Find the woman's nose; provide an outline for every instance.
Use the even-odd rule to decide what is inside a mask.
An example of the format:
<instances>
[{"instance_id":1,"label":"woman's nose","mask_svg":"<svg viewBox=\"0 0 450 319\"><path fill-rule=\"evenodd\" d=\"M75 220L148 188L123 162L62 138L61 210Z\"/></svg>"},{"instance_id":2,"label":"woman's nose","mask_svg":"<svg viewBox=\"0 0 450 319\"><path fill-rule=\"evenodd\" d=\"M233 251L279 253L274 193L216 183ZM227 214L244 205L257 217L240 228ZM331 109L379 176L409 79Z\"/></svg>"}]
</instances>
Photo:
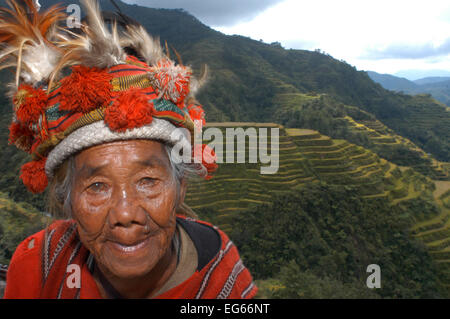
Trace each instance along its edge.
<instances>
[{"instance_id":1,"label":"woman's nose","mask_svg":"<svg viewBox=\"0 0 450 319\"><path fill-rule=\"evenodd\" d=\"M146 220L146 215L142 208L139 205L139 201L135 197L133 193L125 188L123 188L113 193L112 203L109 214L109 224L111 228L118 227L129 227L135 224L145 226Z\"/></svg>"}]
</instances>

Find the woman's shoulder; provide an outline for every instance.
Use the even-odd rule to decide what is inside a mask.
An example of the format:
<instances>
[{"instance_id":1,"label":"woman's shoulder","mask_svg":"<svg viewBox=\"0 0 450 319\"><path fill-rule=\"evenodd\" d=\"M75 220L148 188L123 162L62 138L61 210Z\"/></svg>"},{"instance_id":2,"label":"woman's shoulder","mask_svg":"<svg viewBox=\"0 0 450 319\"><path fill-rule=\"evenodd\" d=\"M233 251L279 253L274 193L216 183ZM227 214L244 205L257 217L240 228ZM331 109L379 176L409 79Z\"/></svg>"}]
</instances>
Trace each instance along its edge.
<instances>
[{"instance_id":1,"label":"woman's shoulder","mask_svg":"<svg viewBox=\"0 0 450 319\"><path fill-rule=\"evenodd\" d=\"M29 236L20 243L13 254L7 270L6 279L6 285L4 298L37 298L39 293L40 279L40 272L41 268L40 264L41 248L41 244L44 240L45 235L45 231L43 230Z\"/></svg>"},{"instance_id":2,"label":"woman's shoulder","mask_svg":"<svg viewBox=\"0 0 450 319\"><path fill-rule=\"evenodd\" d=\"M250 273L243 263L239 255L238 249L226 234L217 227L210 223L195 219L182 217L177 219L192 239L197 249L199 257L198 273L202 278L200 286L196 298L253 298L257 290Z\"/></svg>"},{"instance_id":3,"label":"woman's shoulder","mask_svg":"<svg viewBox=\"0 0 450 319\"><path fill-rule=\"evenodd\" d=\"M35 252L41 249L44 243L46 237L45 233L50 234L63 233L71 227L74 227L75 223L73 220L56 220L50 224L47 228L33 234L24 239L17 247L13 255L11 260L11 264L13 264L15 260L20 259L29 255L34 255ZM55 235L50 237L56 237Z\"/></svg>"},{"instance_id":4,"label":"woman's shoulder","mask_svg":"<svg viewBox=\"0 0 450 319\"><path fill-rule=\"evenodd\" d=\"M42 265L42 254L46 239L49 242L57 238L59 234L63 233L73 226L74 222L70 220L59 220L54 222L46 228L27 237L19 244L13 254L7 270L6 281L6 286L4 298L15 298L16 296L20 298L36 298L41 285Z\"/></svg>"},{"instance_id":5,"label":"woman's shoulder","mask_svg":"<svg viewBox=\"0 0 450 319\"><path fill-rule=\"evenodd\" d=\"M210 262L219 252L222 245L223 239L228 240L227 236L215 226L207 222L187 217L178 216L177 221L190 237L197 251L198 257L198 269L200 270Z\"/></svg>"}]
</instances>

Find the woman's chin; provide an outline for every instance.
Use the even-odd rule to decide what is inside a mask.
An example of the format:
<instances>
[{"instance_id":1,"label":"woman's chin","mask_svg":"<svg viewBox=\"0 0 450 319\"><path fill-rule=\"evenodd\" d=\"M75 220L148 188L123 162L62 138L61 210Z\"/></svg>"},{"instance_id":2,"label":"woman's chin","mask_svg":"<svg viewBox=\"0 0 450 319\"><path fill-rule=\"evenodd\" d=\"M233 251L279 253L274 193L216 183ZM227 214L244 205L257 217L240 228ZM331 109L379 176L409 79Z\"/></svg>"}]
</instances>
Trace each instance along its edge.
<instances>
[{"instance_id":1,"label":"woman's chin","mask_svg":"<svg viewBox=\"0 0 450 319\"><path fill-rule=\"evenodd\" d=\"M154 249L152 244L153 238L147 238L145 242L134 245L125 245L109 242L105 243L105 247L103 247L102 258L102 263L108 270L112 274L121 278L130 278L143 276L151 271L158 262L160 258L159 254L160 250Z\"/></svg>"}]
</instances>

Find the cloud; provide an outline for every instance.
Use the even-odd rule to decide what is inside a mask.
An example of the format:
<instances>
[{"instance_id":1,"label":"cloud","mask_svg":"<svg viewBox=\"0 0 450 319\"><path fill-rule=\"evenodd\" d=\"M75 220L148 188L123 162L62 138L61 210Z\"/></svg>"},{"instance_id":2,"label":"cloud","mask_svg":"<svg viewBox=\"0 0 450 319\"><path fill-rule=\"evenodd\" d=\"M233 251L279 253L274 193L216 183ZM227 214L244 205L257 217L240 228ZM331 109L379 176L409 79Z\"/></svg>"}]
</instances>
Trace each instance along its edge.
<instances>
[{"instance_id":1,"label":"cloud","mask_svg":"<svg viewBox=\"0 0 450 319\"><path fill-rule=\"evenodd\" d=\"M362 56L363 58L376 60L383 59L419 59L443 56L450 54L450 38L447 38L443 43L437 46L431 43L427 43L414 45L408 44L393 44L389 45L385 48L381 49L374 48L372 47L366 50L366 53Z\"/></svg>"},{"instance_id":2,"label":"cloud","mask_svg":"<svg viewBox=\"0 0 450 319\"><path fill-rule=\"evenodd\" d=\"M319 42L315 41L305 40L286 40L282 41L283 46L288 49L294 49L309 50L313 50L319 48L320 46Z\"/></svg>"},{"instance_id":3,"label":"cloud","mask_svg":"<svg viewBox=\"0 0 450 319\"><path fill-rule=\"evenodd\" d=\"M222 0L140 0L122 0L129 4L136 4L149 7L156 8L178 9L180 8L184 9L199 19L204 23L210 26L216 27L221 26L231 26L235 24L251 20L253 18L263 11L276 4L284 0L230 0L226 1Z\"/></svg>"}]
</instances>

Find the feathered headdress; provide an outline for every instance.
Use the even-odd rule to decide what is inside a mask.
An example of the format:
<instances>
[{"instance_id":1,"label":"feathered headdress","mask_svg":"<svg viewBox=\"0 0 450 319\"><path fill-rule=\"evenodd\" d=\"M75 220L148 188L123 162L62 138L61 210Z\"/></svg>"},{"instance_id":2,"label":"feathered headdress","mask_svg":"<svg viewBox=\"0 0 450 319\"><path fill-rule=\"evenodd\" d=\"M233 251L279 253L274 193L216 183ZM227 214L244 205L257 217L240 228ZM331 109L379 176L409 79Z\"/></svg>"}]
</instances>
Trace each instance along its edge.
<instances>
[{"instance_id":1,"label":"feathered headdress","mask_svg":"<svg viewBox=\"0 0 450 319\"><path fill-rule=\"evenodd\" d=\"M205 121L203 109L194 96L205 80L205 75L198 81L193 75L192 68L171 60L167 46L165 53L158 40L150 36L142 26L136 23L125 24L125 30L119 32L117 22L113 21L111 30L107 27L97 2L92 0L81 0L86 11L87 21L81 25L81 32L76 32L62 25L67 18L63 7L53 6L41 13L33 0L24 0L25 7L20 5L14 0L6 0L10 8L0 8L0 40L2 48L0 55L0 69L11 67L15 69L15 80L9 86L14 108L14 114L10 130L10 142L31 154L33 160L22 167L21 179L31 192L43 192L55 169L69 156L87 147L116 140L144 138L161 140L172 144L179 142L171 133L178 127L188 128L193 136L194 120ZM216 168L214 152L209 151L210 156L202 162L208 173L207 179ZM71 74L62 78L62 71L70 67Z\"/></svg>"}]
</instances>

